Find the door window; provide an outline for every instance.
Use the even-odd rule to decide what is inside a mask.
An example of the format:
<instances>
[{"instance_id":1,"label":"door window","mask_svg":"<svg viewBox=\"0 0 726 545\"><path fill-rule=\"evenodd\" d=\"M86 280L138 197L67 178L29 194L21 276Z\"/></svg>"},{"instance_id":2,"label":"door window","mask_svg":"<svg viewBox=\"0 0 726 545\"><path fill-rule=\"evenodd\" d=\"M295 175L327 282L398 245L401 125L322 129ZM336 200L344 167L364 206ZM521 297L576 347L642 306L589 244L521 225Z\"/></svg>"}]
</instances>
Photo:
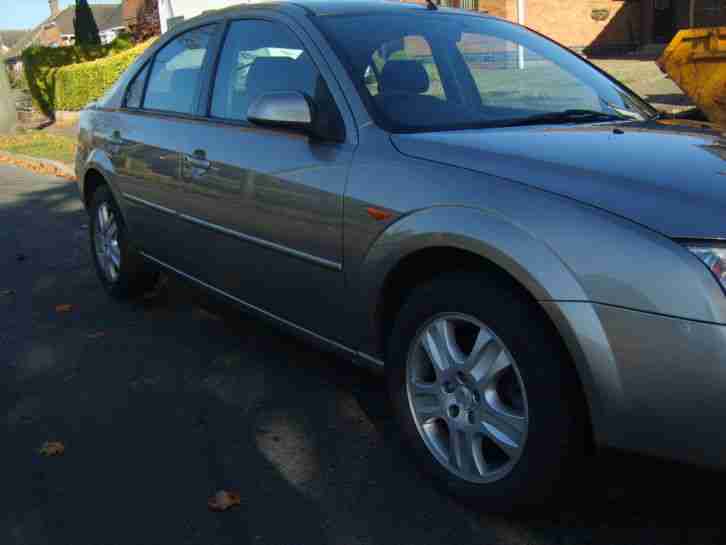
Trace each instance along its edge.
<instances>
[{"instance_id":1,"label":"door window","mask_svg":"<svg viewBox=\"0 0 726 545\"><path fill-rule=\"evenodd\" d=\"M299 91L314 100L319 116L339 116L326 84L299 40L287 27L278 23L259 20L244 20L231 23L223 48L215 81L210 113L212 117L246 122L248 107L262 94L277 91Z\"/></svg>"},{"instance_id":2,"label":"door window","mask_svg":"<svg viewBox=\"0 0 726 545\"><path fill-rule=\"evenodd\" d=\"M184 33L163 47L155 56L143 105L144 109L149 109L186 114L194 113L201 81L202 68L210 41L216 30L216 25L207 25Z\"/></svg>"},{"instance_id":3,"label":"door window","mask_svg":"<svg viewBox=\"0 0 726 545\"><path fill-rule=\"evenodd\" d=\"M142 102L144 86L149 72L149 64L147 64L135 77L132 82L127 88L125 100L125 106L128 108L140 108Z\"/></svg>"}]
</instances>

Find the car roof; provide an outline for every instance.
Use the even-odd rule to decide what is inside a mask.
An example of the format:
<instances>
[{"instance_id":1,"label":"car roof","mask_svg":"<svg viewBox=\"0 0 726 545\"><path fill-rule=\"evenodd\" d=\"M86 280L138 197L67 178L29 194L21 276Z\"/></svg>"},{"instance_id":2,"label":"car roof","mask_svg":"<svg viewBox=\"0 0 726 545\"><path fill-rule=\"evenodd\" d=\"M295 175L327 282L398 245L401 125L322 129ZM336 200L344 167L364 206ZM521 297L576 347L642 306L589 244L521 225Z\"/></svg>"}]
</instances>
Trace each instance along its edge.
<instances>
[{"instance_id":1,"label":"car roof","mask_svg":"<svg viewBox=\"0 0 726 545\"><path fill-rule=\"evenodd\" d=\"M324 16L358 14L390 14L412 12L428 12L426 5L404 2L397 0L283 0L239 5L220 10L228 14L237 12L242 13L248 10L271 9L282 11L301 8L311 16ZM453 10L441 7L439 11L454 12L475 15L485 15L485 12L474 12L462 10Z\"/></svg>"}]
</instances>

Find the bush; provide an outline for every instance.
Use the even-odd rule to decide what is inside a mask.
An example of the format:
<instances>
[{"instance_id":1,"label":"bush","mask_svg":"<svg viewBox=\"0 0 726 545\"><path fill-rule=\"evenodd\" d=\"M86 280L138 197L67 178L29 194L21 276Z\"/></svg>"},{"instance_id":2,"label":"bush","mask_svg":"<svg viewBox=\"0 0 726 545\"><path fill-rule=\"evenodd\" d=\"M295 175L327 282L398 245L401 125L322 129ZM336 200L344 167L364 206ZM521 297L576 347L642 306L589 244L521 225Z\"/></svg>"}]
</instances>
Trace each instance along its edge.
<instances>
[{"instance_id":1,"label":"bush","mask_svg":"<svg viewBox=\"0 0 726 545\"><path fill-rule=\"evenodd\" d=\"M12 90L13 89L28 90L28 84L25 75L24 71L17 72L8 68L7 72Z\"/></svg>"},{"instance_id":2,"label":"bush","mask_svg":"<svg viewBox=\"0 0 726 545\"><path fill-rule=\"evenodd\" d=\"M65 66L57 69L54 75L54 105L57 110L79 110L100 97L107 91L142 52L151 45L152 41L149 41L115 55L89 62Z\"/></svg>"},{"instance_id":3,"label":"bush","mask_svg":"<svg viewBox=\"0 0 726 545\"><path fill-rule=\"evenodd\" d=\"M32 46L26 49L22 55L23 66L26 80L35 104L45 115L52 116L56 108L54 103L55 87L55 77L57 70L61 67L78 63L84 63L119 53L134 46L127 38L123 38L106 45L98 45L88 46L78 45L52 48L50 47Z\"/></svg>"}]
</instances>

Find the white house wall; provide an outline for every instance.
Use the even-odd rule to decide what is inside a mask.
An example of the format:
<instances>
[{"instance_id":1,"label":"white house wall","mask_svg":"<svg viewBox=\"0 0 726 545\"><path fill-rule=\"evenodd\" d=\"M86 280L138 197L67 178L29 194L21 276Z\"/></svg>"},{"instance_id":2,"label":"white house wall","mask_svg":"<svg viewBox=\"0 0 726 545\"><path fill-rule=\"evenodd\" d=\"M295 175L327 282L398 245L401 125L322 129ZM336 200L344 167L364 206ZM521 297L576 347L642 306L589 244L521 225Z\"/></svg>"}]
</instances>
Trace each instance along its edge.
<instances>
[{"instance_id":1,"label":"white house wall","mask_svg":"<svg viewBox=\"0 0 726 545\"><path fill-rule=\"evenodd\" d=\"M187 19L200 15L205 11L229 7L234 5L254 3L256 0L162 0L157 0L159 9L161 28L162 32L166 32L168 28L167 20L171 18L182 16Z\"/></svg>"}]
</instances>

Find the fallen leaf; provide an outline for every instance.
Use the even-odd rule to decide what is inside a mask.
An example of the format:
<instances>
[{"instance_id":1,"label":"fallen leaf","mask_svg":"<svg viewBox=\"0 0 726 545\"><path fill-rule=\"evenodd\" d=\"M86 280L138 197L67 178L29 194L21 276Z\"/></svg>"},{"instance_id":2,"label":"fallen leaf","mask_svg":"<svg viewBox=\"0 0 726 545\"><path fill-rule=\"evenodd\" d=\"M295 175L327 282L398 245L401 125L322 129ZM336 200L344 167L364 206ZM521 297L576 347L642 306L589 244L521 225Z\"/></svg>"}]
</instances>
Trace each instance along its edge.
<instances>
[{"instance_id":1,"label":"fallen leaf","mask_svg":"<svg viewBox=\"0 0 726 545\"><path fill-rule=\"evenodd\" d=\"M62 442L54 441L45 442L39 450L40 454L47 457L55 456L59 456L63 454L65 450L65 446Z\"/></svg>"},{"instance_id":2,"label":"fallen leaf","mask_svg":"<svg viewBox=\"0 0 726 545\"><path fill-rule=\"evenodd\" d=\"M207 319L216 320L221 320L221 316L212 313L205 309L201 307L197 307L198 312L204 317Z\"/></svg>"},{"instance_id":3,"label":"fallen leaf","mask_svg":"<svg viewBox=\"0 0 726 545\"><path fill-rule=\"evenodd\" d=\"M60 313L69 312L72 310L72 305L68 304L60 304L62 305L57 305L55 308L56 312Z\"/></svg>"},{"instance_id":4,"label":"fallen leaf","mask_svg":"<svg viewBox=\"0 0 726 545\"><path fill-rule=\"evenodd\" d=\"M0 152L0 162L6 163L18 167L26 169L39 174L48 174L69 180L75 180L75 177L68 174L68 173L49 164L40 162L36 162L2 154Z\"/></svg>"},{"instance_id":5,"label":"fallen leaf","mask_svg":"<svg viewBox=\"0 0 726 545\"><path fill-rule=\"evenodd\" d=\"M241 501L240 495L238 492L223 490L219 490L214 496L209 498L207 503L210 511L217 512L226 511L232 507L240 505Z\"/></svg>"}]
</instances>

